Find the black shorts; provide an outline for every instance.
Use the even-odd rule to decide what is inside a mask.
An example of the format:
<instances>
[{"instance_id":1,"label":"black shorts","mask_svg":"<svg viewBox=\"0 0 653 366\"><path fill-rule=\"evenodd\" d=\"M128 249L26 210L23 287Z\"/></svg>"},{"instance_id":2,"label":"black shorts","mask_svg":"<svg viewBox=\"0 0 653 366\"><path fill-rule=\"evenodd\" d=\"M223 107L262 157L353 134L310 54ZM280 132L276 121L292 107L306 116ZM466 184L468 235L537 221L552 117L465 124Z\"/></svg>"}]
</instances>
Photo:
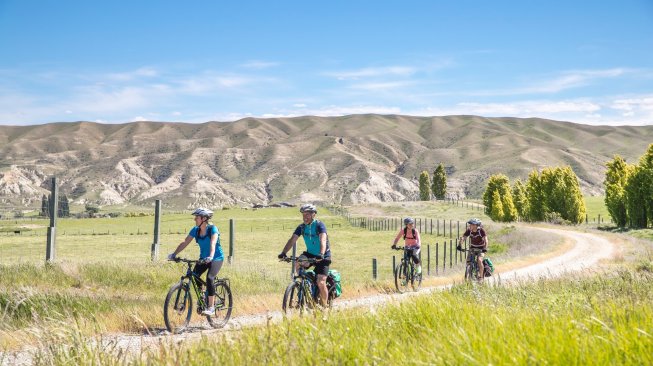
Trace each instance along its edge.
<instances>
[{"instance_id":1,"label":"black shorts","mask_svg":"<svg viewBox=\"0 0 653 366\"><path fill-rule=\"evenodd\" d=\"M321 261L317 263L314 264L314 271L317 275L321 275L328 276L329 266L331 263L331 257L326 257ZM309 258L316 258L317 256L309 253L307 252L303 252L303 255L307 256Z\"/></svg>"}]
</instances>

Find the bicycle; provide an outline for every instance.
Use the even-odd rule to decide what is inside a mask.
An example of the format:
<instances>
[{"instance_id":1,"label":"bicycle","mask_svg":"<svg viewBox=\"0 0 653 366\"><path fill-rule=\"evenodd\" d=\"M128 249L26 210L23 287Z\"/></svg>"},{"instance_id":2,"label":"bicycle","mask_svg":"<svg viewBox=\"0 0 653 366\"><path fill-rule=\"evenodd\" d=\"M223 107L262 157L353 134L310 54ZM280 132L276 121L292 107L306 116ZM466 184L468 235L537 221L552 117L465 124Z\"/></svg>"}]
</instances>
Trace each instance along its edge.
<instances>
[{"instance_id":1,"label":"bicycle","mask_svg":"<svg viewBox=\"0 0 653 366\"><path fill-rule=\"evenodd\" d=\"M466 262L466 265L464 277L464 281L469 282L474 280L478 282L482 282L483 278L479 278L478 256L482 251L481 249L471 248L468 249L464 248L456 248L457 251L464 252L468 252L472 254L471 261ZM484 270L484 277L491 277L492 273Z\"/></svg>"},{"instance_id":2,"label":"bicycle","mask_svg":"<svg viewBox=\"0 0 653 366\"><path fill-rule=\"evenodd\" d=\"M410 249L403 247L396 247L395 250L403 250L404 252L403 257L400 262L396 267L394 271L394 275L395 285L399 293L404 293L408 288L409 283L414 291L418 291L422 283L422 275L415 273L415 266L410 255Z\"/></svg>"},{"instance_id":3,"label":"bicycle","mask_svg":"<svg viewBox=\"0 0 653 366\"><path fill-rule=\"evenodd\" d=\"M317 277L314 272L307 269L316 264L315 258L310 258L303 261L309 266L300 265L298 272L294 277L292 281L285 290L282 305L283 313L290 314L297 309L301 314L308 309L317 309L319 302L319 290L317 286ZM330 308L336 296L336 291L335 284L331 276L327 276L327 302L326 307ZM299 259L299 257L287 257L279 261L288 262Z\"/></svg>"},{"instance_id":4,"label":"bicycle","mask_svg":"<svg viewBox=\"0 0 653 366\"><path fill-rule=\"evenodd\" d=\"M193 260L182 258L176 258L172 261L179 262L183 262L187 264L187 269L186 274L181 277L179 282L172 285L166 297L164 305L164 318L166 327L170 333L179 333L188 327L190 321L193 307L192 293L193 293L197 300L197 313L201 315L203 311L208 308L207 303L208 299L206 293L201 289L205 288L206 284L196 273L192 271L191 265L200 262L197 260ZM220 328L226 325L231 315L233 304L232 294L228 278L216 278L214 282L216 291L215 294L215 313L212 315L205 315L208 322L213 328ZM191 285L193 292L191 293Z\"/></svg>"}]
</instances>

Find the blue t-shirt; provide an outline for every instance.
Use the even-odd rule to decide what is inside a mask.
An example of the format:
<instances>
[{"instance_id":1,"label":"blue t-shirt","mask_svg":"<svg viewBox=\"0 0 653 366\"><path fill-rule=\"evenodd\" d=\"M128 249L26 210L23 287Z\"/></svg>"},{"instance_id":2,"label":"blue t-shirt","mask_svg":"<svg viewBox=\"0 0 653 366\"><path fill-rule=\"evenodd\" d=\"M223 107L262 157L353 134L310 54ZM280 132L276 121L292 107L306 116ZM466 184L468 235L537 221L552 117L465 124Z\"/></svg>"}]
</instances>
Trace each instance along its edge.
<instances>
[{"instance_id":1,"label":"blue t-shirt","mask_svg":"<svg viewBox=\"0 0 653 366\"><path fill-rule=\"evenodd\" d=\"M211 243L210 241L213 234L218 234L213 260L224 260L223 251L220 244L220 234L216 225L210 225L207 228L206 236L202 237L198 236L199 227L196 226L191 229L188 235L195 238L196 241L200 248L200 259L208 257L210 255Z\"/></svg>"},{"instance_id":2,"label":"blue t-shirt","mask_svg":"<svg viewBox=\"0 0 653 366\"><path fill-rule=\"evenodd\" d=\"M320 243L319 234L323 233L327 233L326 225L322 222L317 220L313 220L312 224L305 224L303 223L298 226L293 235L303 236L307 249L307 252L313 255L320 255ZM327 234L326 247L324 257L328 258L331 256L329 240Z\"/></svg>"}]
</instances>

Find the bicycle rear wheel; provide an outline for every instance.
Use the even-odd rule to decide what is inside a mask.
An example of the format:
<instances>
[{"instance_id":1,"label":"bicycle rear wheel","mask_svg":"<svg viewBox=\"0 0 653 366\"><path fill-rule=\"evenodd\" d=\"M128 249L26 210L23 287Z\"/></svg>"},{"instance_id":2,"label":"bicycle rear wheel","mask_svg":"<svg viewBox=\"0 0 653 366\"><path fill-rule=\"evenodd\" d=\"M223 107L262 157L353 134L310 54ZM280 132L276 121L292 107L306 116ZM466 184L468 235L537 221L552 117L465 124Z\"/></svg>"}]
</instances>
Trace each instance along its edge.
<instances>
[{"instance_id":1,"label":"bicycle rear wheel","mask_svg":"<svg viewBox=\"0 0 653 366\"><path fill-rule=\"evenodd\" d=\"M422 276L421 272L420 274L415 273L415 267L411 265L411 269L413 273L411 276L411 283L414 291L418 291L420 289L422 282Z\"/></svg>"},{"instance_id":2,"label":"bicycle rear wheel","mask_svg":"<svg viewBox=\"0 0 653 366\"><path fill-rule=\"evenodd\" d=\"M172 286L166 297L164 305L164 320L168 331L172 333L178 333L184 330L188 325L190 321L192 313L192 298L189 289L189 284L180 282Z\"/></svg>"},{"instance_id":3,"label":"bicycle rear wheel","mask_svg":"<svg viewBox=\"0 0 653 366\"><path fill-rule=\"evenodd\" d=\"M207 319L210 325L214 328L221 328L226 325L231 315L233 304L232 292L226 281L218 280L215 284L215 292L214 299L215 313L211 316L207 316Z\"/></svg>"},{"instance_id":4,"label":"bicycle rear wheel","mask_svg":"<svg viewBox=\"0 0 653 366\"><path fill-rule=\"evenodd\" d=\"M404 293L408 288L409 284L408 273L408 269L405 263L402 261L397 267L395 273L395 285L399 293Z\"/></svg>"},{"instance_id":5,"label":"bicycle rear wheel","mask_svg":"<svg viewBox=\"0 0 653 366\"><path fill-rule=\"evenodd\" d=\"M282 308L286 314L290 314L297 311L301 313L303 312L306 305L306 301L305 296L301 282L297 281L294 281L286 288L283 299Z\"/></svg>"}]
</instances>

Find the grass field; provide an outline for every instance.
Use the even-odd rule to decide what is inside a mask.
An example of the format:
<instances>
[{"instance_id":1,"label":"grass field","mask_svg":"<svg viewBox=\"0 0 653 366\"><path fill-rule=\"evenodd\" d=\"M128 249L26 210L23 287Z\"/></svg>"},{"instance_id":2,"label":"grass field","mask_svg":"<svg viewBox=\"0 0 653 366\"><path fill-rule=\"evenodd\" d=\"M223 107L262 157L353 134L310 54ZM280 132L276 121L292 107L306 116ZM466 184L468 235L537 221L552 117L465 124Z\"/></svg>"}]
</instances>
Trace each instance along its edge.
<instances>
[{"instance_id":1,"label":"grass field","mask_svg":"<svg viewBox=\"0 0 653 366\"><path fill-rule=\"evenodd\" d=\"M325 364L462 364L533 364L582 365L589 364L644 365L653 363L653 278L650 272L621 270L604 276L542 280L509 287L479 287L472 289L465 286L374 309L356 309L333 313L326 317L319 316L288 319L279 324L270 324L236 333L223 333L190 343L163 343L151 351L137 355L135 360L124 354L119 355L78 335L74 329L43 341L43 345L68 343L74 347L50 346L41 348L38 360L48 364L96 364L117 365L129 362L138 365L196 365L215 364L236 365L249 364L282 365Z\"/></svg>"},{"instance_id":2,"label":"grass field","mask_svg":"<svg viewBox=\"0 0 653 366\"><path fill-rule=\"evenodd\" d=\"M601 223L608 223L611 219L609 213L605 204L605 196L584 196L586 208L588 219L589 224L596 224L600 215L601 218Z\"/></svg>"},{"instance_id":3,"label":"grass field","mask_svg":"<svg viewBox=\"0 0 653 366\"><path fill-rule=\"evenodd\" d=\"M142 332L144 328L163 328L162 303L169 286L178 280L184 269L182 265L164 261L150 262L151 231L153 216L92 219L67 219L58 221L57 260L51 265L43 265L45 256L45 237L40 235L0 235L0 312L3 318L0 324L0 345L11 347L33 340L27 329L36 325L42 326L53 325L74 313L85 323L96 318L96 323L84 331L91 334L99 324L102 332ZM283 291L290 279L290 265L278 262L276 256L301 220L296 208L276 208L257 210L228 210L217 213L215 222L221 230L223 249L228 253L228 216L236 221L234 262L230 265L225 265L220 275L230 277L235 297L235 315L279 309ZM334 258L333 268L342 272L344 297L354 297L393 290L392 277L392 256L401 254L389 249L396 231L370 231L364 228L350 226L346 219L322 210L319 217L327 224ZM498 225L489 223L491 257L499 265L507 261L552 250L560 242L556 237L526 235L524 229L511 225ZM190 214L165 214L161 222L162 239L161 258L173 250L177 243L183 239L193 222ZM425 212L463 218L470 215L467 211L458 212L450 206L434 203ZM48 225L44 220L1 222L21 226L30 225L35 233L42 230L38 225ZM451 239L423 233L423 243L433 245ZM421 203L393 212L402 216L414 211L423 212ZM197 246L192 244L182 255L192 258L199 256ZM372 257L378 260L378 280L372 280ZM447 262L447 275L462 270L460 264L451 271ZM426 278L426 284L438 279ZM434 258L430 264L435 273ZM425 261L427 253L424 249L422 257Z\"/></svg>"}]
</instances>

